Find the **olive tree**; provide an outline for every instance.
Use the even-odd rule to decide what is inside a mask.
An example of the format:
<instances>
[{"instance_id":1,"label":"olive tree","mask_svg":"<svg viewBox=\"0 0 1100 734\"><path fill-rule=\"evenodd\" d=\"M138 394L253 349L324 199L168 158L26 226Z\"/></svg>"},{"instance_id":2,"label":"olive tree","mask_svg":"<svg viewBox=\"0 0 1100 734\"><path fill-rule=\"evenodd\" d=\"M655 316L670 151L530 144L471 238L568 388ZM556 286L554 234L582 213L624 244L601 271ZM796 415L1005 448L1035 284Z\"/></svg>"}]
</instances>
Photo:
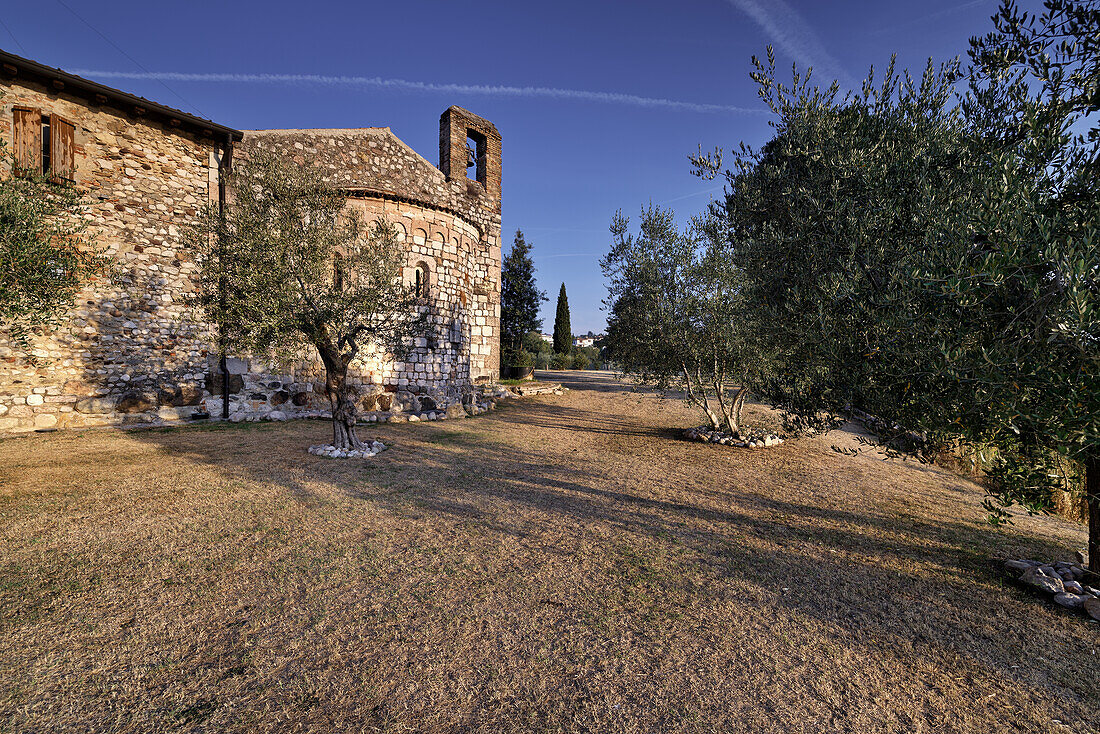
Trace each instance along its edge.
<instances>
[{"instance_id":1,"label":"olive tree","mask_svg":"<svg viewBox=\"0 0 1100 734\"><path fill-rule=\"evenodd\" d=\"M729 189L716 212L726 223L750 304L776 313L771 328L756 335L775 350L782 364L764 394L796 413L860 408L922 437L927 450L962 442L990 452L988 506L995 521L1007 520L1006 507L1019 502L1032 512L1051 509L1051 489L1061 481L1051 457L1059 456L1083 472L1090 517L1089 566L1100 571L1100 271L1097 229L1098 62L1096 30L1100 16L1096 3L1049 0L1041 17L1021 15L1010 1L1001 6L990 35L972 42L969 91L959 99L953 87L961 72L956 64L928 68L918 82L889 70L880 85L870 76L860 93L839 100L836 85L824 90L797 76L789 87L775 81L774 64L756 62L761 95L775 114L776 137L757 152L744 148L727 169L718 152L694 159L702 176L725 175Z\"/></svg>"},{"instance_id":2,"label":"olive tree","mask_svg":"<svg viewBox=\"0 0 1100 734\"><path fill-rule=\"evenodd\" d=\"M1100 198L1096 182L1100 176L1100 4L1094 1L1048 0L1039 15L1021 13L1013 2L1004 2L994 18L994 31L971 41L971 87L964 104L974 143L993 182L982 202L973 208L970 228L975 234L970 251L949 250L927 270L928 282L946 302L981 315L983 328L970 336L947 332L943 351L945 372L974 394L986 415L962 412L956 425L963 438L988 443L1000 452L988 507L1003 517L1003 508L1019 502L1032 511L1050 509L1050 489L1062 483L1059 456L1082 474L1089 519L1089 566L1100 573Z\"/></svg>"},{"instance_id":3,"label":"olive tree","mask_svg":"<svg viewBox=\"0 0 1100 734\"><path fill-rule=\"evenodd\" d=\"M767 63L754 59L761 97L774 113L775 137L758 150L742 146L727 168L721 151L694 157L697 172L706 177L725 175L727 193L713 208L713 215L724 223L733 268L740 274L744 314L755 314L752 343L782 365L759 385L760 396L785 410L794 421L820 425L853 407L877 413L897 406L896 379L924 357L911 343L928 329L929 295L907 285L924 252L942 246L941 236L968 197L969 178L962 172L959 153L964 124L949 104L958 69L953 65L927 69L919 81L895 73L892 64L879 81L872 70L860 94L840 99L836 85L823 90L797 74L789 86L777 81L770 49Z\"/></svg>"},{"instance_id":4,"label":"olive tree","mask_svg":"<svg viewBox=\"0 0 1100 734\"><path fill-rule=\"evenodd\" d=\"M108 262L87 241L82 192L70 182L52 180L38 173L24 171L16 175L0 175L0 327L5 330L10 344L34 361L29 352L31 337L35 329L46 329L56 326L72 308L75 297L91 278L106 273ZM0 140L0 161L10 160L6 147Z\"/></svg>"},{"instance_id":5,"label":"olive tree","mask_svg":"<svg viewBox=\"0 0 1100 734\"><path fill-rule=\"evenodd\" d=\"M629 233L629 220L618 212L611 223L612 247L601 263L608 287L608 330L604 342L608 359L661 389L679 388L686 392L687 400L701 409L712 427L740 436L742 410L751 386L762 375L766 361L748 340L750 316L745 307L739 271L732 266L731 247L719 220L698 217L685 233L678 230L673 211L650 207L642 210L638 235Z\"/></svg>"},{"instance_id":6,"label":"olive tree","mask_svg":"<svg viewBox=\"0 0 1100 734\"><path fill-rule=\"evenodd\" d=\"M258 149L252 151L235 166L230 181L233 195L221 211L209 207L189 236L200 269L196 300L207 318L220 329L227 346L264 354L293 355L303 348L315 350L325 369L325 388L332 410L334 445L345 450L365 448L356 433L356 393L347 380L351 362L369 355L398 359L425 322L427 307L420 303L413 287L403 283L400 276L406 258L392 228L380 219L368 225L347 204L346 196L326 183L318 169L295 165L273 153Z\"/></svg>"}]
</instances>

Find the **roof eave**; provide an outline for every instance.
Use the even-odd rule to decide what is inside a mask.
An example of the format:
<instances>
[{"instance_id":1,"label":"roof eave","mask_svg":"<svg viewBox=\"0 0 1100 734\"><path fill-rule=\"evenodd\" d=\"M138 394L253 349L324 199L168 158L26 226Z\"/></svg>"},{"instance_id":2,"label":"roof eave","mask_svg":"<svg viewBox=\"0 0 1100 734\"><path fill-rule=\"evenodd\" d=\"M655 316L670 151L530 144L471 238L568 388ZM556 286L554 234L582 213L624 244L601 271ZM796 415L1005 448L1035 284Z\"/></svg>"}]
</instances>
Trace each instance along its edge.
<instances>
[{"instance_id":1,"label":"roof eave","mask_svg":"<svg viewBox=\"0 0 1100 734\"><path fill-rule=\"evenodd\" d=\"M164 119L174 126L185 127L209 133L218 138L239 141L244 137L242 132L152 101L16 55L0 49L0 74L9 77L21 77L45 82L47 86L54 86L57 90L85 96L101 103L109 102L126 112Z\"/></svg>"}]
</instances>

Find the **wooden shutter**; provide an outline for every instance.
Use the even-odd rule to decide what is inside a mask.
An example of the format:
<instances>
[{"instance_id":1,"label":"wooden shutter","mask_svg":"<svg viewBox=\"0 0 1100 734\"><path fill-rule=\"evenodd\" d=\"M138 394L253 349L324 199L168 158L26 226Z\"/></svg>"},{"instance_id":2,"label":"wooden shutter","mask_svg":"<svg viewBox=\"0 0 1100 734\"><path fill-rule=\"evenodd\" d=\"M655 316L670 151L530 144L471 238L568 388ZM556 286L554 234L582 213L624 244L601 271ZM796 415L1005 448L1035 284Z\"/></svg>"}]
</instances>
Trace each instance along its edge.
<instances>
[{"instance_id":1,"label":"wooden shutter","mask_svg":"<svg viewBox=\"0 0 1100 734\"><path fill-rule=\"evenodd\" d=\"M42 174L42 116L40 111L22 108L13 108L13 149L15 172L19 174L34 173Z\"/></svg>"},{"instance_id":2,"label":"wooden shutter","mask_svg":"<svg viewBox=\"0 0 1100 734\"><path fill-rule=\"evenodd\" d=\"M50 173L52 178L72 180L74 171L74 138L75 126L71 123L54 114L50 116Z\"/></svg>"}]
</instances>

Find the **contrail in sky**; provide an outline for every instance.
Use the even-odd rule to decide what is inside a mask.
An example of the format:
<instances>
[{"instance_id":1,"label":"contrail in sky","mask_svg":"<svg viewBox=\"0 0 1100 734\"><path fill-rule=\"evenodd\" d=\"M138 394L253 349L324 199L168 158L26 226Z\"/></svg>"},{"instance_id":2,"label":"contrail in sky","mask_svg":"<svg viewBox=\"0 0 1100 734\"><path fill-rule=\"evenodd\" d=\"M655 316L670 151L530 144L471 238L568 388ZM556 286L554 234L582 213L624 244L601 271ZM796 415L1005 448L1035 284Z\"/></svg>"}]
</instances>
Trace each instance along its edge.
<instances>
[{"instance_id":1,"label":"contrail in sky","mask_svg":"<svg viewBox=\"0 0 1100 734\"><path fill-rule=\"evenodd\" d=\"M744 114L768 114L766 109L684 101L614 92L592 91L534 86L478 85L421 82L377 77L304 74L265 74L160 72L130 72L78 69L73 73L90 78L220 83L294 84L312 86L346 86L421 92L571 100L679 110L701 113Z\"/></svg>"},{"instance_id":2,"label":"contrail in sky","mask_svg":"<svg viewBox=\"0 0 1100 734\"><path fill-rule=\"evenodd\" d=\"M734 7L749 16L769 36L774 43L802 66L811 66L822 76L815 76L825 87L835 78L842 86L853 87L853 81L835 57L828 53L816 34L803 17L783 0L726 0Z\"/></svg>"}]
</instances>

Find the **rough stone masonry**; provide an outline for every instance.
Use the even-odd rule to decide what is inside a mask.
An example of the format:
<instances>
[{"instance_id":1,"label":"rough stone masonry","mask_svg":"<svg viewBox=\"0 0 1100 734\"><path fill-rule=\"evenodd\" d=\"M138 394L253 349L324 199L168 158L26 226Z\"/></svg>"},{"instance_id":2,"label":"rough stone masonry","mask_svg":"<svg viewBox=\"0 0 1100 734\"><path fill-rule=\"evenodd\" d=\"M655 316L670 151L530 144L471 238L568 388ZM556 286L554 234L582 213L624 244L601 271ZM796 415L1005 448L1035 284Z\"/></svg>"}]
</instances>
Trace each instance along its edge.
<instances>
[{"instance_id":1,"label":"rough stone masonry","mask_svg":"<svg viewBox=\"0 0 1100 734\"><path fill-rule=\"evenodd\" d=\"M115 273L85 288L64 327L36 338L33 351L43 365L30 365L0 339L0 431L15 432L49 428L145 424L220 415L226 396L234 419L311 414L326 407L321 364L308 352L298 361L276 367L250 355L228 355L229 395L222 396L221 358L212 326L199 320L188 301L197 269L180 236L204 205L217 203L227 165L254 146L276 150L303 165L318 165L368 221L380 216L396 226L409 251L403 278L424 288L431 328L400 363L380 356L352 365L351 378L359 385L366 410L425 399L443 408L457 401L472 384L497 377L500 357L501 139L493 124L459 107L448 108L440 118L440 165L432 165L385 128L238 131L4 52L0 52L0 137L14 150L71 144L74 183L86 192L89 238L116 263ZM70 142L48 132L50 119L69 129ZM0 175L13 175L7 162Z\"/></svg>"}]
</instances>

